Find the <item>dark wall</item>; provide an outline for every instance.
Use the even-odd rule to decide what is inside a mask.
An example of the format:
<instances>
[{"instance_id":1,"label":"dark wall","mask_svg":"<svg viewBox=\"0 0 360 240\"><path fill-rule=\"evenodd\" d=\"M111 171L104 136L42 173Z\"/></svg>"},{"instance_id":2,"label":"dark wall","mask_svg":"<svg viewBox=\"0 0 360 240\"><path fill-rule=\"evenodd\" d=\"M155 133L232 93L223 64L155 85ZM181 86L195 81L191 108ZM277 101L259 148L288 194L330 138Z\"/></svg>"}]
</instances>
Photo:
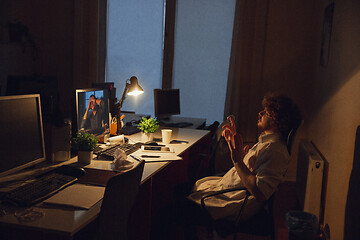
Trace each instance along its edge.
<instances>
[{"instance_id":1,"label":"dark wall","mask_svg":"<svg viewBox=\"0 0 360 240\"><path fill-rule=\"evenodd\" d=\"M69 89L72 89L73 84L74 26L74 5L73 1L56 1L31 0L2 0L0 3L0 53L0 76L1 94L5 95L7 79L9 75L31 75L36 74L42 76L52 76L57 78L59 82L59 88L61 103L61 108L65 116L70 116L70 101L72 93ZM10 34L9 28L13 27L16 22L19 32L19 38L14 38Z\"/></svg>"}]
</instances>

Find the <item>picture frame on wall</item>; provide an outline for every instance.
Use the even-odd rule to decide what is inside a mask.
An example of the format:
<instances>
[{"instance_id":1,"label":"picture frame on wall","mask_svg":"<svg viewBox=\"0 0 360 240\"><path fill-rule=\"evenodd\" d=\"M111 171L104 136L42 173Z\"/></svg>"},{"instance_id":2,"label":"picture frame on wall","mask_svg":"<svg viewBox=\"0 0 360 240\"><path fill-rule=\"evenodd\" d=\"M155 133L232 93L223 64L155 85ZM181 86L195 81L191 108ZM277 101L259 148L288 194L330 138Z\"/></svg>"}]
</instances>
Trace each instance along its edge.
<instances>
[{"instance_id":1,"label":"picture frame on wall","mask_svg":"<svg viewBox=\"0 0 360 240\"><path fill-rule=\"evenodd\" d=\"M327 5L324 11L323 27L322 36L321 46L320 59L320 65L324 67L327 67L329 59L330 45L331 36L333 21L334 7L334 3L330 3L332 4Z\"/></svg>"}]
</instances>

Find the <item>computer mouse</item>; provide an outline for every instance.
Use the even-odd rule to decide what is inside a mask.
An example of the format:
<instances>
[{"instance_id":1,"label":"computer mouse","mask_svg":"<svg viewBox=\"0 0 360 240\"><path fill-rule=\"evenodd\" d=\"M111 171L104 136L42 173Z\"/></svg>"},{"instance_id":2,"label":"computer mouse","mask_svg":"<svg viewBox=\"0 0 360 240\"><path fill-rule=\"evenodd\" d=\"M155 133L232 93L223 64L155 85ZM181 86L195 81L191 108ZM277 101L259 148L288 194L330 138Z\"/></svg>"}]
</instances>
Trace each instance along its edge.
<instances>
[{"instance_id":1,"label":"computer mouse","mask_svg":"<svg viewBox=\"0 0 360 240\"><path fill-rule=\"evenodd\" d=\"M77 166L65 165L63 165L56 169L55 168L55 172L65 175L76 177L78 177L77 178L85 175L86 173L85 169L81 167Z\"/></svg>"}]
</instances>

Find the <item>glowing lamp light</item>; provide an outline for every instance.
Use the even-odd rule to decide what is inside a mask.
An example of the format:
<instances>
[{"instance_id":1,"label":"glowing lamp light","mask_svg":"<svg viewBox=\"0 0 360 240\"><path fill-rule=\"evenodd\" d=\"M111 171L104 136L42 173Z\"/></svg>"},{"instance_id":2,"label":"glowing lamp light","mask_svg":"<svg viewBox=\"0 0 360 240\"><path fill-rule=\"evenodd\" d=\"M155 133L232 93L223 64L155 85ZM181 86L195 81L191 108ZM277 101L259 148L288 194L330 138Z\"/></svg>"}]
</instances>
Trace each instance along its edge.
<instances>
[{"instance_id":1,"label":"glowing lamp light","mask_svg":"<svg viewBox=\"0 0 360 240\"><path fill-rule=\"evenodd\" d=\"M132 76L131 78L126 80L126 84L122 97L119 102L119 103L116 104L117 110L118 129L118 133L119 133L121 126L119 128L120 120L121 109L126 97L126 95L135 96L137 96L143 93L144 93L144 91L140 85L139 86L138 80L136 76Z\"/></svg>"},{"instance_id":2,"label":"glowing lamp light","mask_svg":"<svg viewBox=\"0 0 360 240\"><path fill-rule=\"evenodd\" d=\"M134 76L132 76L129 81L130 81L128 88L128 90L127 94L132 96L136 96L141 94L145 92L144 91L140 85L138 83L138 79Z\"/></svg>"}]
</instances>

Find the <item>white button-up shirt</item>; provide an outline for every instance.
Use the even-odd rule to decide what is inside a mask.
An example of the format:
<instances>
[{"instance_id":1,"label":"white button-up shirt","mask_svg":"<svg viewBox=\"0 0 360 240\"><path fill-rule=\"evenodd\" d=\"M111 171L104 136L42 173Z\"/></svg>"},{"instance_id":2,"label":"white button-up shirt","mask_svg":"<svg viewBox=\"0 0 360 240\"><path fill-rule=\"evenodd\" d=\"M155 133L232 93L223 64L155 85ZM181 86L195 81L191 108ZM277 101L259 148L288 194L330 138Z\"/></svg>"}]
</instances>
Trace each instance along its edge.
<instances>
[{"instance_id":1,"label":"white button-up shirt","mask_svg":"<svg viewBox=\"0 0 360 240\"><path fill-rule=\"evenodd\" d=\"M245 164L252 172L256 174L256 184L259 189L267 199L276 191L279 184L284 181L284 177L290 161L290 157L285 144L281 139L279 134L268 134L259 136L259 142L253 146L246 155L243 160ZM192 193L187 197L199 204L203 196L225 189L236 187L244 186L235 168L233 167L222 177L218 177L214 176L202 178L195 183ZM205 201L207 208L214 219L224 218L235 219L245 196L245 191L235 191L226 193L207 198ZM256 213L262 207L262 203L258 201L252 196L250 196L242 214L243 220Z\"/></svg>"}]
</instances>

